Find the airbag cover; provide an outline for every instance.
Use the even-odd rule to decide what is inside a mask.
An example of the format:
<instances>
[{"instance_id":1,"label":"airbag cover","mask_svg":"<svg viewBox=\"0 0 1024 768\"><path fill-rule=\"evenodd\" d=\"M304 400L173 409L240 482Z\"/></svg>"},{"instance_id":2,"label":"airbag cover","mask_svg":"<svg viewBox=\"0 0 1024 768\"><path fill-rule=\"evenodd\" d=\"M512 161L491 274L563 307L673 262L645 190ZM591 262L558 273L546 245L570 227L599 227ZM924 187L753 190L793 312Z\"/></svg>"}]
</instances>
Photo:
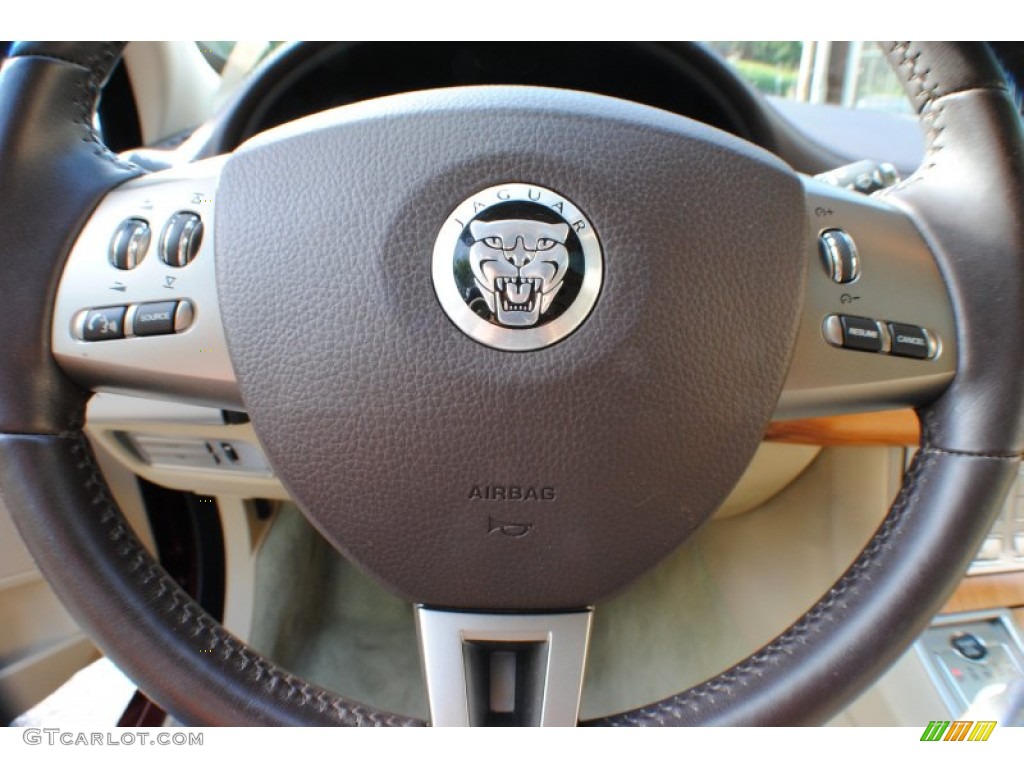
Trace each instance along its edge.
<instances>
[{"instance_id":1,"label":"airbag cover","mask_svg":"<svg viewBox=\"0 0 1024 768\"><path fill-rule=\"evenodd\" d=\"M249 141L227 162L215 202L218 289L229 349L248 412L276 471L313 524L337 547L398 594L419 603L479 610L559 610L589 604L617 590L672 551L710 515L733 487L759 444L785 378L803 296L806 227L802 188L792 171L770 154L714 129L658 110L600 96L538 88L480 87L415 93L352 105L283 126ZM570 336L544 349L513 353L484 346L457 330L440 306L431 279L432 249L445 218L479 191L507 183L539 184L572 200L594 225L603 253L604 284L591 314Z\"/></svg>"}]
</instances>

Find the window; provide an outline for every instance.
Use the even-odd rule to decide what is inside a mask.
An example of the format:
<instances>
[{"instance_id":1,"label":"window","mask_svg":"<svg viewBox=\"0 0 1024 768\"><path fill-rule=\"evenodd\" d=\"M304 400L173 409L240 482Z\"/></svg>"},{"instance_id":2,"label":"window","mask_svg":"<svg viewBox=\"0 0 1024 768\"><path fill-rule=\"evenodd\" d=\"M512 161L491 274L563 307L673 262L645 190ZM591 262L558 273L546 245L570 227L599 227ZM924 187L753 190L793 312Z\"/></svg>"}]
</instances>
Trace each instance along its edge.
<instances>
[{"instance_id":1,"label":"window","mask_svg":"<svg viewBox=\"0 0 1024 768\"><path fill-rule=\"evenodd\" d=\"M899 81L889 66L881 49L872 42L852 41L717 41L708 44L733 65L739 74L758 90L769 96L810 103L839 105L844 107L911 114L912 109Z\"/></svg>"}]
</instances>

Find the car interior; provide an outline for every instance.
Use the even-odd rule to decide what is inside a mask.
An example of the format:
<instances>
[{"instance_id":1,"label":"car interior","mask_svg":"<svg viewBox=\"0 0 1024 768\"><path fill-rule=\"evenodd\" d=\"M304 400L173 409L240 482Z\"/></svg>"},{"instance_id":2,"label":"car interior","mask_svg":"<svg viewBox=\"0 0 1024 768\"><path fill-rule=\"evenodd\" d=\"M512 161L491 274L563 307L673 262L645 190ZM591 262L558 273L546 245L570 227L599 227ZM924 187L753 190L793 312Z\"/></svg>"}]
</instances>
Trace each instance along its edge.
<instances>
[{"instance_id":1,"label":"car interior","mask_svg":"<svg viewBox=\"0 0 1024 768\"><path fill-rule=\"evenodd\" d=\"M1015 78L1024 77L1021 43L722 42L626 43L148 42L0 43L0 279L10 288L0 366L0 714L7 725L766 725L915 726L956 719L1024 726L1024 347L1024 137Z\"/></svg>"}]
</instances>

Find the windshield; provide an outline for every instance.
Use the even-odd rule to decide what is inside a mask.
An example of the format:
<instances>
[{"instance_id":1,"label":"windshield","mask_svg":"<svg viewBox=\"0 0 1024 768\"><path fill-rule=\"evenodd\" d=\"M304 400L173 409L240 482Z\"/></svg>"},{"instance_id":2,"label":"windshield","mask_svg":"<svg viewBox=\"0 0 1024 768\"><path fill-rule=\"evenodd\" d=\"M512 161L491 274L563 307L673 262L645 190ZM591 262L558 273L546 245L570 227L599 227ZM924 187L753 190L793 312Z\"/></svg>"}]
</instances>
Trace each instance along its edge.
<instances>
[{"instance_id":1,"label":"windshield","mask_svg":"<svg viewBox=\"0 0 1024 768\"><path fill-rule=\"evenodd\" d=\"M912 109L895 74L888 65L880 48L872 42L858 41L711 41L706 44L720 54L742 78L759 91L770 97L815 104L830 104L851 108L910 114ZM197 41L196 45L209 63L228 83L226 91L285 41Z\"/></svg>"},{"instance_id":2,"label":"windshield","mask_svg":"<svg viewBox=\"0 0 1024 768\"><path fill-rule=\"evenodd\" d=\"M742 78L765 95L794 101L911 114L911 106L896 75L886 61L882 51L874 42L854 41L716 41L707 43L731 64Z\"/></svg>"}]
</instances>

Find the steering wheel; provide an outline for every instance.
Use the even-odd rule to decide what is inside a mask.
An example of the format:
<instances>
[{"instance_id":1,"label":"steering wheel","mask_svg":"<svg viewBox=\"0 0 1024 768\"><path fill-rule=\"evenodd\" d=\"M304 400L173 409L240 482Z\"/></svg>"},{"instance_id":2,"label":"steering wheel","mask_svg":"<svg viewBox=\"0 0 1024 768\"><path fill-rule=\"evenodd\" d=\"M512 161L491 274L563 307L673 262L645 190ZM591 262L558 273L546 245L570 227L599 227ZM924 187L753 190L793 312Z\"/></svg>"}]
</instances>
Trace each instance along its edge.
<instances>
[{"instance_id":1,"label":"steering wheel","mask_svg":"<svg viewBox=\"0 0 1024 768\"><path fill-rule=\"evenodd\" d=\"M348 557L416 607L433 722L576 723L591 606L661 560L711 515L745 468L772 416L916 405L923 426L920 450L888 515L855 563L804 617L755 654L701 685L649 706L594 722L631 725L796 724L822 722L878 677L924 627L965 571L1016 472L1022 446L1024 269L1024 151L1020 123L1000 69L983 43L891 43L887 52L916 106L928 140L921 170L882 196L863 197L799 176L770 154L722 132L656 109L596 95L529 87L464 88L403 94L322 113L258 135L230 155L149 174L105 149L92 128L94 103L122 48L114 43L17 43L0 76L0 163L4 344L0 346L0 475L5 501L45 576L85 630L163 708L189 724L422 725L338 696L289 674L228 633L174 583L142 547L114 503L82 432L86 399L97 388L157 395L246 410L278 475L314 526ZM849 278L862 297L855 317L839 299Z\"/></svg>"}]
</instances>

